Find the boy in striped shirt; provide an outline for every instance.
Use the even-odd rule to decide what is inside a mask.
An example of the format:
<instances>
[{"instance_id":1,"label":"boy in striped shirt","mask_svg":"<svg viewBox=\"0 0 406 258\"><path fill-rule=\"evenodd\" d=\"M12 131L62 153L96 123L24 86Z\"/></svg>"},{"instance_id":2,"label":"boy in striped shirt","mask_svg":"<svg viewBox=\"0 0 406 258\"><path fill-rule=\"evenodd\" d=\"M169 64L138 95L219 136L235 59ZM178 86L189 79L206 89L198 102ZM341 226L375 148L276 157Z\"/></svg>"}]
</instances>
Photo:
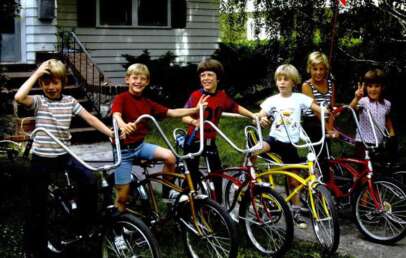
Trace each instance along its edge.
<instances>
[{"instance_id":1,"label":"boy in striped shirt","mask_svg":"<svg viewBox=\"0 0 406 258\"><path fill-rule=\"evenodd\" d=\"M35 111L35 128L42 127L47 129L66 145L70 144L71 135L70 128L72 117L77 114L90 125L109 137L113 137L112 131L97 118L84 109L78 101L71 96L63 95L62 91L67 81L67 71L65 65L60 61L53 58L42 63L39 67L19 89L15 95L16 102ZM47 257L47 192L51 173L62 173L65 169L70 158L65 150L44 133L40 132L33 138L32 157L28 183L29 202L24 229L23 247L27 257ZM86 211L82 209L85 221L91 220L91 207L95 205L95 177L90 171L75 171L75 175L82 182L87 182L79 186L80 198L78 207L86 207ZM37 81L42 89L44 95L28 95Z\"/></svg>"}]
</instances>

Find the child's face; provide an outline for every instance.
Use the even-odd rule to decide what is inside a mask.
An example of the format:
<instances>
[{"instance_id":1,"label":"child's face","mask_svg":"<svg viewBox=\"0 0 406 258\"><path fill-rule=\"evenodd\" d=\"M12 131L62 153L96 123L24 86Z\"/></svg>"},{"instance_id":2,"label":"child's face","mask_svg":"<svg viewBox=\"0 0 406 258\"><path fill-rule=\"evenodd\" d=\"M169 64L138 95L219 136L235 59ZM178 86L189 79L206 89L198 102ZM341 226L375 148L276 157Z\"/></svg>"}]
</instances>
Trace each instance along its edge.
<instances>
[{"instance_id":1,"label":"child's face","mask_svg":"<svg viewBox=\"0 0 406 258\"><path fill-rule=\"evenodd\" d=\"M368 84L366 88L368 97L372 100L377 101L378 101L382 93L382 85L377 83L370 83L372 84Z\"/></svg>"},{"instance_id":2,"label":"child's face","mask_svg":"<svg viewBox=\"0 0 406 258\"><path fill-rule=\"evenodd\" d=\"M147 76L144 74L133 74L125 77L125 80L129 87L129 90L130 94L135 95L141 95L146 86L149 84L149 80Z\"/></svg>"},{"instance_id":3,"label":"child's face","mask_svg":"<svg viewBox=\"0 0 406 258\"><path fill-rule=\"evenodd\" d=\"M282 96L289 96L291 95L294 84L294 83L291 79L284 75L281 75L277 76L276 84L278 88L279 92Z\"/></svg>"},{"instance_id":4,"label":"child's face","mask_svg":"<svg viewBox=\"0 0 406 258\"><path fill-rule=\"evenodd\" d=\"M218 83L217 75L215 72L211 71L204 71L200 73L200 82L205 91L209 92L210 93L215 93Z\"/></svg>"},{"instance_id":5,"label":"child's face","mask_svg":"<svg viewBox=\"0 0 406 258\"><path fill-rule=\"evenodd\" d=\"M61 97L62 89L62 82L60 78L47 76L47 77L40 80L40 85L46 97L53 100L58 99Z\"/></svg>"},{"instance_id":6,"label":"child's face","mask_svg":"<svg viewBox=\"0 0 406 258\"><path fill-rule=\"evenodd\" d=\"M316 82L319 82L325 79L327 74L327 70L324 64L320 63L316 64L314 64L311 66L310 73L312 80Z\"/></svg>"}]
</instances>

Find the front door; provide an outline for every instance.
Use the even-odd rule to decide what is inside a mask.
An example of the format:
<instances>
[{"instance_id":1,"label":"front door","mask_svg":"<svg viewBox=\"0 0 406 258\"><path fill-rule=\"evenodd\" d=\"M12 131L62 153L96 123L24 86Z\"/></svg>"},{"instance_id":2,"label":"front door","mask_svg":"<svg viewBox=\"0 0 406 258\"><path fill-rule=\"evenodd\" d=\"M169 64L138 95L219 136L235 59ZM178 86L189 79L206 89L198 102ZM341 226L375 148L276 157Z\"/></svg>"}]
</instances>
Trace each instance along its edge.
<instances>
[{"instance_id":1,"label":"front door","mask_svg":"<svg viewBox=\"0 0 406 258\"><path fill-rule=\"evenodd\" d=\"M11 17L5 16L7 17L0 17L0 63L11 62L18 62L21 60L20 35L20 17Z\"/></svg>"}]
</instances>

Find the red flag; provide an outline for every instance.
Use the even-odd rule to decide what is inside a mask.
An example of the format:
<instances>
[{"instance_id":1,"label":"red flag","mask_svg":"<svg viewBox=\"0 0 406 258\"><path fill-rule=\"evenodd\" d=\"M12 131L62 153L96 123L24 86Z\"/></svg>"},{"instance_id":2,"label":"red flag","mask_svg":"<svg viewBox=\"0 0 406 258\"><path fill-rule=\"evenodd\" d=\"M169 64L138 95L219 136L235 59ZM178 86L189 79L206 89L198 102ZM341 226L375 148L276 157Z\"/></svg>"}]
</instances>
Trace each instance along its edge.
<instances>
[{"instance_id":1,"label":"red flag","mask_svg":"<svg viewBox=\"0 0 406 258\"><path fill-rule=\"evenodd\" d=\"M341 3L344 7L346 4L346 0L340 0Z\"/></svg>"}]
</instances>

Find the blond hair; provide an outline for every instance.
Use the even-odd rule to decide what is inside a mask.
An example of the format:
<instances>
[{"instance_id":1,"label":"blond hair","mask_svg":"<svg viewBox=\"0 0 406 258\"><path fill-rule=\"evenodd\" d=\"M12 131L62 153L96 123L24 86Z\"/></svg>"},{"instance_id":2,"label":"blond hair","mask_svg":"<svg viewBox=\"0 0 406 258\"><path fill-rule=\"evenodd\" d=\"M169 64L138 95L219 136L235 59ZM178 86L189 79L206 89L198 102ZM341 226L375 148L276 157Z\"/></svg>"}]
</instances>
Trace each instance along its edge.
<instances>
[{"instance_id":1,"label":"blond hair","mask_svg":"<svg viewBox=\"0 0 406 258\"><path fill-rule=\"evenodd\" d=\"M145 75L149 81L150 79L150 73L148 67L145 65L140 63L136 63L131 65L127 68L126 75L127 77L133 75Z\"/></svg>"},{"instance_id":2,"label":"blond hair","mask_svg":"<svg viewBox=\"0 0 406 258\"><path fill-rule=\"evenodd\" d=\"M57 78L61 80L62 86L65 86L67 83L67 70L65 65L62 61L55 59L48 59L50 60L46 61L48 64L48 69L50 73L49 75L45 75L40 78L39 79L40 84L44 83L44 81L51 77Z\"/></svg>"},{"instance_id":3,"label":"blond hair","mask_svg":"<svg viewBox=\"0 0 406 258\"><path fill-rule=\"evenodd\" d=\"M293 65L289 64L284 64L282 65L281 65L276 69L274 77L275 81L276 81L279 76L285 76L293 81L294 85L296 85L300 84L301 80L301 78L298 71Z\"/></svg>"},{"instance_id":4,"label":"blond hair","mask_svg":"<svg viewBox=\"0 0 406 258\"><path fill-rule=\"evenodd\" d=\"M309 74L313 65L322 64L323 64L328 72L329 68L329 64L327 56L323 53L318 51L313 51L315 52L310 53L307 60L307 66L306 70Z\"/></svg>"}]
</instances>

